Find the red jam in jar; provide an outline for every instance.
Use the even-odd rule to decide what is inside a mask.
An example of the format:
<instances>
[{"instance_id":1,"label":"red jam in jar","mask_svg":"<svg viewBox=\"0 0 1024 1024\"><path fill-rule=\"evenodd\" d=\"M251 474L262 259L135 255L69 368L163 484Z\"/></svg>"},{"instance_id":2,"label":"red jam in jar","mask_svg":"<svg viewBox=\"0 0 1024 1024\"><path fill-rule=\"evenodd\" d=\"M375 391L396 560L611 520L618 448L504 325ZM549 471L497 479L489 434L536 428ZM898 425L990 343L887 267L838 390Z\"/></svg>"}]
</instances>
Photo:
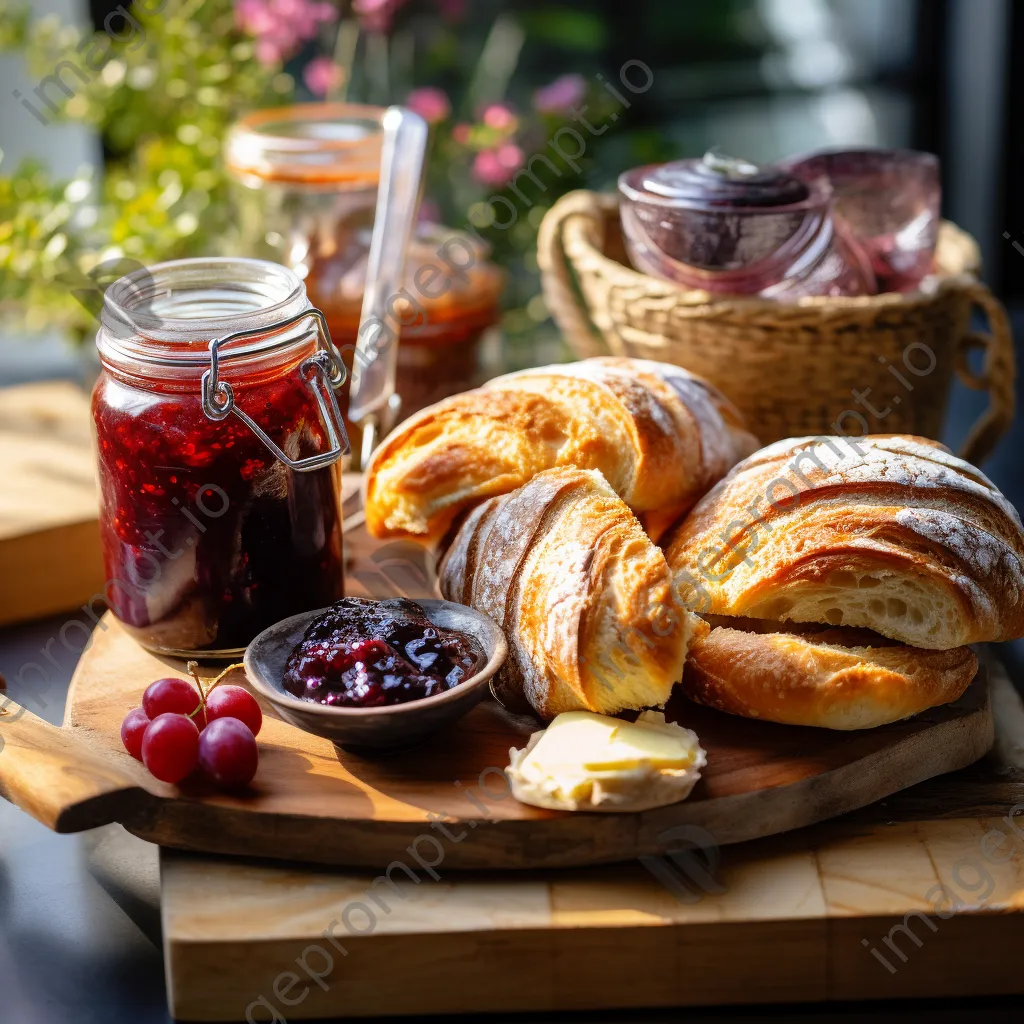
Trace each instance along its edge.
<instances>
[{"instance_id":1,"label":"red jam in jar","mask_svg":"<svg viewBox=\"0 0 1024 1024\"><path fill-rule=\"evenodd\" d=\"M101 493L100 523L110 608L144 647L170 655L235 656L263 629L286 616L331 603L343 594L343 572L340 496L340 458L347 446L332 388L339 385L328 338L322 339L302 282L286 268L256 260L196 259L162 264L125 276L108 289L97 341L103 368L92 397ZM216 369L211 366L211 343L218 338Z\"/></svg>"}]
</instances>

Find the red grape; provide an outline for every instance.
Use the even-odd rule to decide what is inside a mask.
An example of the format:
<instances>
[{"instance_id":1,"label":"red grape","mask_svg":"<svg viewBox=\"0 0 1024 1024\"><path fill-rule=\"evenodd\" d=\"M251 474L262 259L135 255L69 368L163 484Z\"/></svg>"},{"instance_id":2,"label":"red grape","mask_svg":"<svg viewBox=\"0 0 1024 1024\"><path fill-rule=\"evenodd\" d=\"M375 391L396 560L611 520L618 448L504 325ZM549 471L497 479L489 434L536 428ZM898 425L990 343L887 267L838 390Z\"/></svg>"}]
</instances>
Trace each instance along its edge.
<instances>
[{"instance_id":1,"label":"red grape","mask_svg":"<svg viewBox=\"0 0 1024 1024\"><path fill-rule=\"evenodd\" d=\"M168 783L177 783L191 773L199 760L199 730L194 721L181 714L165 713L154 718L146 729L142 745L142 759L146 767L155 778Z\"/></svg>"},{"instance_id":2,"label":"red grape","mask_svg":"<svg viewBox=\"0 0 1024 1024\"><path fill-rule=\"evenodd\" d=\"M236 685L223 685L215 687L207 698L207 718L209 722L226 718L236 719L247 725L254 736L258 735L262 726L263 716L258 702L244 687Z\"/></svg>"},{"instance_id":3,"label":"red grape","mask_svg":"<svg viewBox=\"0 0 1024 1024\"><path fill-rule=\"evenodd\" d=\"M151 721L143 708L135 708L125 718L121 727L121 738L126 750L137 760L142 760L142 747L144 734Z\"/></svg>"},{"instance_id":4,"label":"red grape","mask_svg":"<svg viewBox=\"0 0 1024 1024\"><path fill-rule=\"evenodd\" d=\"M169 677L157 680L149 685L143 696L143 708L152 721L162 714L191 715L201 703L200 695L191 682L180 678ZM206 725L204 714L201 711L193 719L200 730Z\"/></svg>"},{"instance_id":5,"label":"red grape","mask_svg":"<svg viewBox=\"0 0 1024 1024\"><path fill-rule=\"evenodd\" d=\"M247 725L235 718L220 718L210 723L199 739L199 762L206 774L218 785L227 789L241 788L248 784L255 775L258 765L258 750L255 738Z\"/></svg>"}]
</instances>

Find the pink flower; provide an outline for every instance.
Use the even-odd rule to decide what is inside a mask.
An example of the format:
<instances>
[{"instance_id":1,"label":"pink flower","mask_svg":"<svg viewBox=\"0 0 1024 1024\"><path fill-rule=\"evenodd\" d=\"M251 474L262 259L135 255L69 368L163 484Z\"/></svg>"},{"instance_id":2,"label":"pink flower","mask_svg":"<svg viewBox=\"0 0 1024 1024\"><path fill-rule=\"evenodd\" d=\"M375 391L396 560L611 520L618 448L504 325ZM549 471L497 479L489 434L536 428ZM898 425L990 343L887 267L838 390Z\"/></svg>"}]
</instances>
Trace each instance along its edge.
<instances>
[{"instance_id":1,"label":"pink flower","mask_svg":"<svg viewBox=\"0 0 1024 1024\"><path fill-rule=\"evenodd\" d=\"M270 39L258 39L254 46L254 52L259 62L265 66L270 66L275 65L283 61L284 56L280 48L277 43Z\"/></svg>"},{"instance_id":2,"label":"pink flower","mask_svg":"<svg viewBox=\"0 0 1024 1024\"><path fill-rule=\"evenodd\" d=\"M396 13L408 0L353 0L353 10L365 28L375 32L389 32Z\"/></svg>"},{"instance_id":3,"label":"pink flower","mask_svg":"<svg viewBox=\"0 0 1024 1024\"><path fill-rule=\"evenodd\" d=\"M276 64L290 56L298 49L301 43L315 37L321 24L336 20L339 13L332 3L313 0L235 0L235 21L241 30L256 39L255 52L258 60L267 65Z\"/></svg>"},{"instance_id":4,"label":"pink flower","mask_svg":"<svg viewBox=\"0 0 1024 1024\"><path fill-rule=\"evenodd\" d=\"M543 114L565 114L581 103L586 93L586 83L582 76L575 74L567 74L556 79L549 84L535 91L533 98L534 109Z\"/></svg>"},{"instance_id":5,"label":"pink flower","mask_svg":"<svg viewBox=\"0 0 1024 1024\"><path fill-rule=\"evenodd\" d=\"M318 56L309 61L303 71L303 78L310 91L316 96L325 96L341 85L344 80L345 74L344 69L330 58L325 56Z\"/></svg>"},{"instance_id":6,"label":"pink flower","mask_svg":"<svg viewBox=\"0 0 1024 1024\"><path fill-rule=\"evenodd\" d=\"M496 148L484 150L477 154L472 167L473 174L482 184L501 186L507 184L512 178L514 174L524 163L524 153L516 144L505 143Z\"/></svg>"},{"instance_id":7,"label":"pink flower","mask_svg":"<svg viewBox=\"0 0 1024 1024\"><path fill-rule=\"evenodd\" d=\"M454 126L452 130L452 138L457 144L464 145L468 143L471 135L471 125L464 123L459 123Z\"/></svg>"},{"instance_id":8,"label":"pink flower","mask_svg":"<svg viewBox=\"0 0 1024 1024\"><path fill-rule=\"evenodd\" d=\"M415 89L409 95L406 101L406 105L409 109L423 117L429 124L435 124L445 120L451 115L451 103L446 93L440 88L427 86Z\"/></svg>"},{"instance_id":9,"label":"pink flower","mask_svg":"<svg viewBox=\"0 0 1024 1024\"><path fill-rule=\"evenodd\" d=\"M518 121L513 111L507 104L494 103L487 106L483 112L482 121L488 127L511 134L518 125Z\"/></svg>"}]
</instances>

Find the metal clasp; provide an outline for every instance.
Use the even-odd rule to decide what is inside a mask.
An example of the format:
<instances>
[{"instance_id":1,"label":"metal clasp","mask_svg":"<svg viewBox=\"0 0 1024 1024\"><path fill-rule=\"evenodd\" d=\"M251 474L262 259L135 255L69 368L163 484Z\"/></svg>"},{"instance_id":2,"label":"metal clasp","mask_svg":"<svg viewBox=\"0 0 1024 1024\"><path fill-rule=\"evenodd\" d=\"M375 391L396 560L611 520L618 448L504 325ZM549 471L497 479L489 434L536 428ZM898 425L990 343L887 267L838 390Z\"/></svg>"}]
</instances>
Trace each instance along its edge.
<instances>
[{"instance_id":1,"label":"metal clasp","mask_svg":"<svg viewBox=\"0 0 1024 1024\"><path fill-rule=\"evenodd\" d=\"M318 308L311 308L271 326L237 332L211 341L209 345L211 367L202 375L202 404L205 415L211 420L222 421L232 414L240 418L276 457L290 468L299 472L307 472L332 464L351 450L341 411L334 393L346 380L346 369L334 349L325 315ZM329 451L295 461L287 456L256 422L236 405L231 384L219 379L220 347L228 342L265 335L290 327L311 316L318 324L318 350L300 364L299 371L316 398L331 446Z\"/></svg>"}]
</instances>

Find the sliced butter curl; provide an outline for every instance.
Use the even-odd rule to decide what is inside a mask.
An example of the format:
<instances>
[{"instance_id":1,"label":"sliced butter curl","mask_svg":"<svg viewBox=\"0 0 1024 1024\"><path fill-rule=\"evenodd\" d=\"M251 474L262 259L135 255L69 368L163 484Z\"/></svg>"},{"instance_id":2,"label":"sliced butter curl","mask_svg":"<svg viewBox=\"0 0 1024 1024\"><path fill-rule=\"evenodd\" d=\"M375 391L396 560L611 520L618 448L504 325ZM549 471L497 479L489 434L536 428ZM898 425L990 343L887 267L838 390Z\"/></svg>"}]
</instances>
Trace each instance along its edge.
<instances>
[{"instance_id":1,"label":"sliced butter curl","mask_svg":"<svg viewBox=\"0 0 1024 1024\"><path fill-rule=\"evenodd\" d=\"M641 811L685 800L700 777L700 771L706 764L706 755L693 731L667 721L660 711L644 711L633 723L591 712L579 711L559 714L545 730L532 734L525 749L511 749L508 773L514 797L524 803L549 809L612 812Z\"/></svg>"}]
</instances>

